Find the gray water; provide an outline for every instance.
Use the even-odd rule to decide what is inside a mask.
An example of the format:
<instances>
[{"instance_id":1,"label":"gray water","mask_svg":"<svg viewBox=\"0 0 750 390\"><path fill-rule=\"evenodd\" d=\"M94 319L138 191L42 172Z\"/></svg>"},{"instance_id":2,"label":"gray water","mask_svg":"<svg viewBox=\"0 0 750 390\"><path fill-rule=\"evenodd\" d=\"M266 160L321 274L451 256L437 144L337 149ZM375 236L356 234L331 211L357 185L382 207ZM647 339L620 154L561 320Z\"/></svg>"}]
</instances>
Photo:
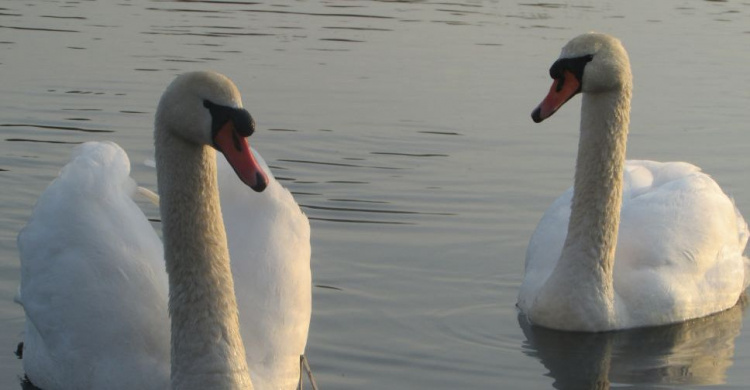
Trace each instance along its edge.
<instances>
[{"instance_id":1,"label":"gray water","mask_svg":"<svg viewBox=\"0 0 750 390\"><path fill-rule=\"evenodd\" d=\"M19 266L15 239L38 195L66 161L74 144L90 140L114 140L130 154L134 177L145 187L156 188L154 171L140 163L152 156L152 119L158 96L175 75L190 70L213 69L229 75L238 85L259 129L252 141L307 213L312 223L313 314L307 351L321 389L529 389L682 388L686 383L707 388L747 388L750 381L750 333L741 331L746 314L741 306L714 317L658 329L590 335L531 329L518 319L515 304L527 241L546 207L571 184L577 143L579 97L542 125L534 125L528 116L550 88L548 69L567 40L592 29L621 37L631 56L635 86L628 157L692 162L711 174L735 200L740 210L750 217L749 155L750 137L750 3L733 1L574 1L554 3L454 0L416 1L319 1L171 2L138 0L98 1L4 1L0 6L0 388L16 389L24 372L12 352L22 338L23 312L12 300L18 286ZM148 216L159 215L155 208L142 204Z\"/></svg>"}]
</instances>

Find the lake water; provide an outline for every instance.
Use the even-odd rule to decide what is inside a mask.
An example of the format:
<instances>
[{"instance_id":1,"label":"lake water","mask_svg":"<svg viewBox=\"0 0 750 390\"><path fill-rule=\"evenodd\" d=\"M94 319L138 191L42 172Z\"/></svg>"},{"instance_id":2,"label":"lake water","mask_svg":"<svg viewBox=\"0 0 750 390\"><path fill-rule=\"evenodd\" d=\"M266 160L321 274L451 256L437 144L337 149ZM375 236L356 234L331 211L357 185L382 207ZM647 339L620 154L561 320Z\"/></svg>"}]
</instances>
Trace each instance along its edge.
<instances>
[{"instance_id":1,"label":"lake water","mask_svg":"<svg viewBox=\"0 0 750 390\"><path fill-rule=\"evenodd\" d=\"M536 126L528 115L550 88L548 69L570 37L593 29L621 37L630 54L635 86L628 157L691 161L713 176L734 199L746 216L750 216L750 181L748 177L750 137L750 4L746 1L572 1L563 3L451 0L419 1L144 1L6 1L0 2L0 352L0 388L18 388L23 368L12 352L22 337L23 311L11 301L18 286L19 266L15 239L36 198L68 158L73 145L88 140L115 140L131 155L134 176L142 186L155 188L155 172L141 163L152 156L152 121L158 96L175 75L190 70L215 69L235 80L259 128L252 142L302 206L312 222L313 314L307 351L321 389L534 389L682 388L684 383L722 389L747 388L750 381L750 332L741 330L747 315L741 306L711 318L659 329L591 335L569 334L530 328L519 322L515 305L527 241L546 207L572 183L580 98L576 98L551 119ZM141 203L149 217L159 210Z\"/></svg>"}]
</instances>

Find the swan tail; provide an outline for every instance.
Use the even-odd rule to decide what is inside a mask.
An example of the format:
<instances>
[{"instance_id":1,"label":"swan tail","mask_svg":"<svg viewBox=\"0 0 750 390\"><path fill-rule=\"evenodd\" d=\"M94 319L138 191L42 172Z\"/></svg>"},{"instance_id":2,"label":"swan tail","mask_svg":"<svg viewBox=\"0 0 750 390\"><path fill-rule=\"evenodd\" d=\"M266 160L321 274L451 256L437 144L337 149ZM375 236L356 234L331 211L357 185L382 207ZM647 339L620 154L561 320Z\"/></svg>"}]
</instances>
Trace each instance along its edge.
<instances>
[{"instance_id":1,"label":"swan tail","mask_svg":"<svg viewBox=\"0 0 750 390\"><path fill-rule=\"evenodd\" d=\"M23 307L23 303L21 294L21 290L20 285L17 289L16 293L13 298L13 302Z\"/></svg>"},{"instance_id":2,"label":"swan tail","mask_svg":"<svg viewBox=\"0 0 750 390\"><path fill-rule=\"evenodd\" d=\"M730 197L730 199L734 208L735 213L737 217L738 230L739 236L738 236L740 248L744 251L746 245L750 234L747 223L743 217L741 213L737 207L734 199Z\"/></svg>"},{"instance_id":3,"label":"swan tail","mask_svg":"<svg viewBox=\"0 0 750 390\"><path fill-rule=\"evenodd\" d=\"M743 291L750 286L750 258L744 255L748 239L750 237L750 233L747 223L736 206L734 199L730 197L737 217L738 243L744 266L744 280Z\"/></svg>"}]
</instances>

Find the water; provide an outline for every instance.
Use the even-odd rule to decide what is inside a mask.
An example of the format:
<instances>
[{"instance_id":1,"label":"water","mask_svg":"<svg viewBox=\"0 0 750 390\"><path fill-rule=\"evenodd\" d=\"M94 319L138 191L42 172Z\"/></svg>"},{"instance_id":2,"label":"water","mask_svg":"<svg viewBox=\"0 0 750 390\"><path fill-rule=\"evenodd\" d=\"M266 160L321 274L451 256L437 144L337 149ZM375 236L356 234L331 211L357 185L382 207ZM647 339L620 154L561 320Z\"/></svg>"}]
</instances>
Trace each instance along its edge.
<instances>
[{"instance_id":1,"label":"water","mask_svg":"<svg viewBox=\"0 0 750 390\"><path fill-rule=\"evenodd\" d=\"M155 189L155 172L140 163L152 156L152 117L159 94L177 73L209 68L229 75L238 85L259 129L251 140L311 218L313 233L313 314L307 351L322 389L493 388L513 389L676 388L686 383L713 388L745 388L750 380L750 334L741 330L745 311L740 307L716 317L654 330L598 335L567 334L533 329L518 321L515 305L527 239L549 203L571 184L577 142L578 98L544 124L534 125L528 116L550 87L547 71L567 39L592 29L621 37L631 56L635 88L628 154L632 158L691 161L710 173L750 217L750 186L745 171L750 162L747 108L750 104L750 3L701 1L576 1L560 3L469 1L346 1L149 2L144 0L28 2L6 0L0 4L0 171L0 351L0 388L17 388L23 369L11 352L22 338L23 312L12 301L20 276L15 239L38 195L67 159L73 144L89 140L115 140L130 153L135 178L143 185ZM149 217L159 212L142 202Z\"/></svg>"}]
</instances>

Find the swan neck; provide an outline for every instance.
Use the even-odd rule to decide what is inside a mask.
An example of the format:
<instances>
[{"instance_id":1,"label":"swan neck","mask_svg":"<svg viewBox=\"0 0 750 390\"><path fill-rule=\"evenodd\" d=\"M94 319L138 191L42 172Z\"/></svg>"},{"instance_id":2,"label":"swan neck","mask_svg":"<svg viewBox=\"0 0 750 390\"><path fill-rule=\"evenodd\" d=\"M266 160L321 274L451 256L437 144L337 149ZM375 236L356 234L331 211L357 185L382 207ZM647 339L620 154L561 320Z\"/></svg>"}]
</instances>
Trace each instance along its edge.
<instances>
[{"instance_id":1,"label":"swan neck","mask_svg":"<svg viewBox=\"0 0 750 390\"><path fill-rule=\"evenodd\" d=\"M156 128L156 160L166 266L169 277L170 296L172 389L252 389L239 327L238 316L226 238L221 212L216 177L215 152L209 147L194 144Z\"/></svg>"},{"instance_id":2,"label":"swan neck","mask_svg":"<svg viewBox=\"0 0 750 390\"><path fill-rule=\"evenodd\" d=\"M571 212L566 240L561 257L560 265L581 272L591 278L590 282L603 290L604 299L613 300L612 274L616 249L622 199L623 174L629 118L631 90L628 84L624 89L609 93L583 94L580 135Z\"/></svg>"}]
</instances>

